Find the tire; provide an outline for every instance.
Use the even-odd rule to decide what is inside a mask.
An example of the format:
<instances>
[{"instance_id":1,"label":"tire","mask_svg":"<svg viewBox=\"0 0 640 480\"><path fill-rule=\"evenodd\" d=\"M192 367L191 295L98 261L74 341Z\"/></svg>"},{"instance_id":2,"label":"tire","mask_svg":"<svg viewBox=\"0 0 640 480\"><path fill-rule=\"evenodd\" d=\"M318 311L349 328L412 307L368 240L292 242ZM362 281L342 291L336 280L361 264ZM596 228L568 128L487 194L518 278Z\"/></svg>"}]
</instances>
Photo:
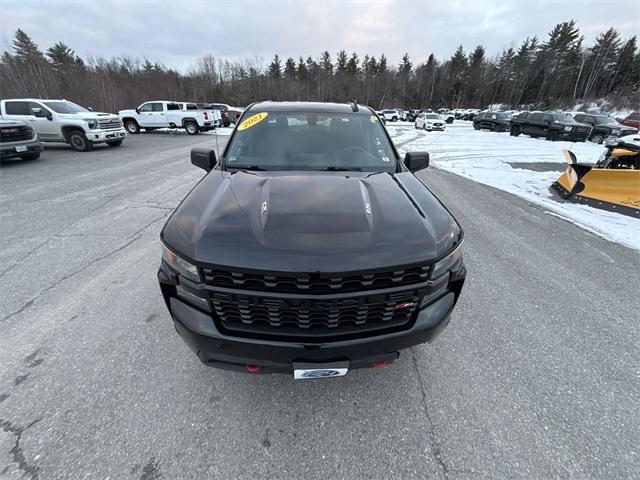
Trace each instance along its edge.
<instances>
[{"instance_id":1,"label":"tire","mask_svg":"<svg viewBox=\"0 0 640 480\"><path fill-rule=\"evenodd\" d=\"M192 135L197 135L199 132L199 128L196 122L189 121L184 124L185 131L186 129L187 134Z\"/></svg>"},{"instance_id":2,"label":"tire","mask_svg":"<svg viewBox=\"0 0 640 480\"><path fill-rule=\"evenodd\" d=\"M518 126L512 126L510 130L510 135L516 137L520 135L520 130Z\"/></svg>"},{"instance_id":3,"label":"tire","mask_svg":"<svg viewBox=\"0 0 640 480\"><path fill-rule=\"evenodd\" d=\"M83 132L79 130L73 130L68 134L67 139L73 150L80 152L85 152L90 150L93 148L93 144L88 140Z\"/></svg>"},{"instance_id":4,"label":"tire","mask_svg":"<svg viewBox=\"0 0 640 480\"><path fill-rule=\"evenodd\" d=\"M549 130L546 135L546 139L549 141L557 141L558 139L558 134L556 131L552 130Z\"/></svg>"},{"instance_id":5,"label":"tire","mask_svg":"<svg viewBox=\"0 0 640 480\"><path fill-rule=\"evenodd\" d=\"M108 141L106 142L109 147L118 147L122 145L123 141L122 139L118 139L120 140Z\"/></svg>"},{"instance_id":6,"label":"tire","mask_svg":"<svg viewBox=\"0 0 640 480\"><path fill-rule=\"evenodd\" d=\"M136 121L134 120L126 120L124 124L124 126L128 133L133 134L139 134L140 132L140 128Z\"/></svg>"},{"instance_id":7,"label":"tire","mask_svg":"<svg viewBox=\"0 0 640 480\"><path fill-rule=\"evenodd\" d=\"M414 123L414 128L417 129L419 129L418 124L417 126L417 122Z\"/></svg>"},{"instance_id":8,"label":"tire","mask_svg":"<svg viewBox=\"0 0 640 480\"><path fill-rule=\"evenodd\" d=\"M597 133L593 135L590 140L594 143L598 144L602 144L604 141L604 135L600 133Z\"/></svg>"},{"instance_id":9,"label":"tire","mask_svg":"<svg viewBox=\"0 0 640 480\"><path fill-rule=\"evenodd\" d=\"M480 130L480 128L479 124L475 124L475 122L473 126L474 130Z\"/></svg>"},{"instance_id":10,"label":"tire","mask_svg":"<svg viewBox=\"0 0 640 480\"><path fill-rule=\"evenodd\" d=\"M398 121L398 117L397 116L393 116L391 120L393 122L394 122Z\"/></svg>"},{"instance_id":11,"label":"tire","mask_svg":"<svg viewBox=\"0 0 640 480\"><path fill-rule=\"evenodd\" d=\"M33 153L26 155L24 155L20 157L22 160L37 160L40 156L40 152L35 152L37 153Z\"/></svg>"}]
</instances>

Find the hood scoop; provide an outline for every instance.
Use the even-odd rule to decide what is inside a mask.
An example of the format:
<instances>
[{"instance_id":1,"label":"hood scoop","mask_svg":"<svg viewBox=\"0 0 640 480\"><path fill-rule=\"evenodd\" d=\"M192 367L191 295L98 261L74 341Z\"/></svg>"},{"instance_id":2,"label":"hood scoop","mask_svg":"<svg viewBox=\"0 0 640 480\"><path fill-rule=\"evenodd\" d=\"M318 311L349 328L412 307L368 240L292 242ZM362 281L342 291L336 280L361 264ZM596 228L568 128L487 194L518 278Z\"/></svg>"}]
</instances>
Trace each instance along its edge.
<instances>
[{"instance_id":1,"label":"hood scoop","mask_svg":"<svg viewBox=\"0 0 640 480\"><path fill-rule=\"evenodd\" d=\"M369 193L361 179L343 177L339 178L333 177L322 183L316 176L282 176L268 178L256 189L251 216L252 229L255 236L266 248L307 249L315 247L326 247L342 248L369 243L373 230L373 208Z\"/></svg>"}]
</instances>

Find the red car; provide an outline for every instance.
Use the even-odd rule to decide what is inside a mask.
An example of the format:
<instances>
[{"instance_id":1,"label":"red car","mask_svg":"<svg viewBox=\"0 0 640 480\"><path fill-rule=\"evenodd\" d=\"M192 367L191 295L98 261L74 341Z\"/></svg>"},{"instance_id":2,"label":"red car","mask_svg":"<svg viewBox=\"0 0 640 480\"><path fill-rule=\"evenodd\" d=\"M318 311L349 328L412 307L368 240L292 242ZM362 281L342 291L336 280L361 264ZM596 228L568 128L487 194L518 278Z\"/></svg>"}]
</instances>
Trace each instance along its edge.
<instances>
[{"instance_id":1,"label":"red car","mask_svg":"<svg viewBox=\"0 0 640 480\"><path fill-rule=\"evenodd\" d=\"M640 130L640 112L632 112L632 113L625 118L625 119L620 122L624 125L636 128L636 129Z\"/></svg>"}]
</instances>

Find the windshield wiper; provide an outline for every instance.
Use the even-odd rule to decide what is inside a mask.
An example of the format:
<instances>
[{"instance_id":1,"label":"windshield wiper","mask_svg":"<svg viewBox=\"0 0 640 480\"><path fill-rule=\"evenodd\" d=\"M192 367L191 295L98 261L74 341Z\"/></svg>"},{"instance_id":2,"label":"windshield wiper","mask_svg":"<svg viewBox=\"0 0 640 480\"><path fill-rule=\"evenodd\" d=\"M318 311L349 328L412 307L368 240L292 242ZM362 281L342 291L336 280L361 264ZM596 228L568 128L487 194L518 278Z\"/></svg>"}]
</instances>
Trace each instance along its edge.
<instances>
[{"instance_id":1,"label":"windshield wiper","mask_svg":"<svg viewBox=\"0 0 640 480\"><path fill-rule=\"evenodd\" d=\"M353 167L354 168L341 167L329 166L325 168L322 170L327 171L362 171L362 169L361 168Z\"/></svg>"},{"instance_id":2,"label":"windshield wiper","mask_svg":"<svg viewBox=\"0 0 640 480\"><path fill-rule=\"evenodd\" d=\"M247 170L256 171L267 171L264 168L257 165L236 166L227 165L227 169Z\"/></svg>"}]
</instances>

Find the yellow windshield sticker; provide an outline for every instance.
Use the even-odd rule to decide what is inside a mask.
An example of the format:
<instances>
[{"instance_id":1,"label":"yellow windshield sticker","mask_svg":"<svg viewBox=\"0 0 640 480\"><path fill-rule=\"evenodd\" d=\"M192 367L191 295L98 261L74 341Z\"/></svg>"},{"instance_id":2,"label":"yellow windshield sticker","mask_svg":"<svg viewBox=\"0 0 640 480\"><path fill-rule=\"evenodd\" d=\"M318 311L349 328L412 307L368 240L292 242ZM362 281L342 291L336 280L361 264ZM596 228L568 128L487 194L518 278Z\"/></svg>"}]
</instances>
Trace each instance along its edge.
<instances>
[{"instance_id":1,"label":"yellow windshield sticker","mask_svg":"<svg viewBox=\"0 0 640 480\"><path fill-rule=\"evenodd\" d=\"M256 114L255 114L245 120L241 122L237 129L241 131L252 127L256 124L263 120L268 116L268 112L261 112Z\"/></svg>"},{"instance_id":2,"label":"yellow windshield sticker","mask_svg":"<svg viewBox=\"0 0 640 480\"><path fill-rule=\"evenodd\" d=\"M370 117L370 121L373 123L377 122L378 121L378 117L375 115L371 115Z\"/></svg>"}]
</instances>

